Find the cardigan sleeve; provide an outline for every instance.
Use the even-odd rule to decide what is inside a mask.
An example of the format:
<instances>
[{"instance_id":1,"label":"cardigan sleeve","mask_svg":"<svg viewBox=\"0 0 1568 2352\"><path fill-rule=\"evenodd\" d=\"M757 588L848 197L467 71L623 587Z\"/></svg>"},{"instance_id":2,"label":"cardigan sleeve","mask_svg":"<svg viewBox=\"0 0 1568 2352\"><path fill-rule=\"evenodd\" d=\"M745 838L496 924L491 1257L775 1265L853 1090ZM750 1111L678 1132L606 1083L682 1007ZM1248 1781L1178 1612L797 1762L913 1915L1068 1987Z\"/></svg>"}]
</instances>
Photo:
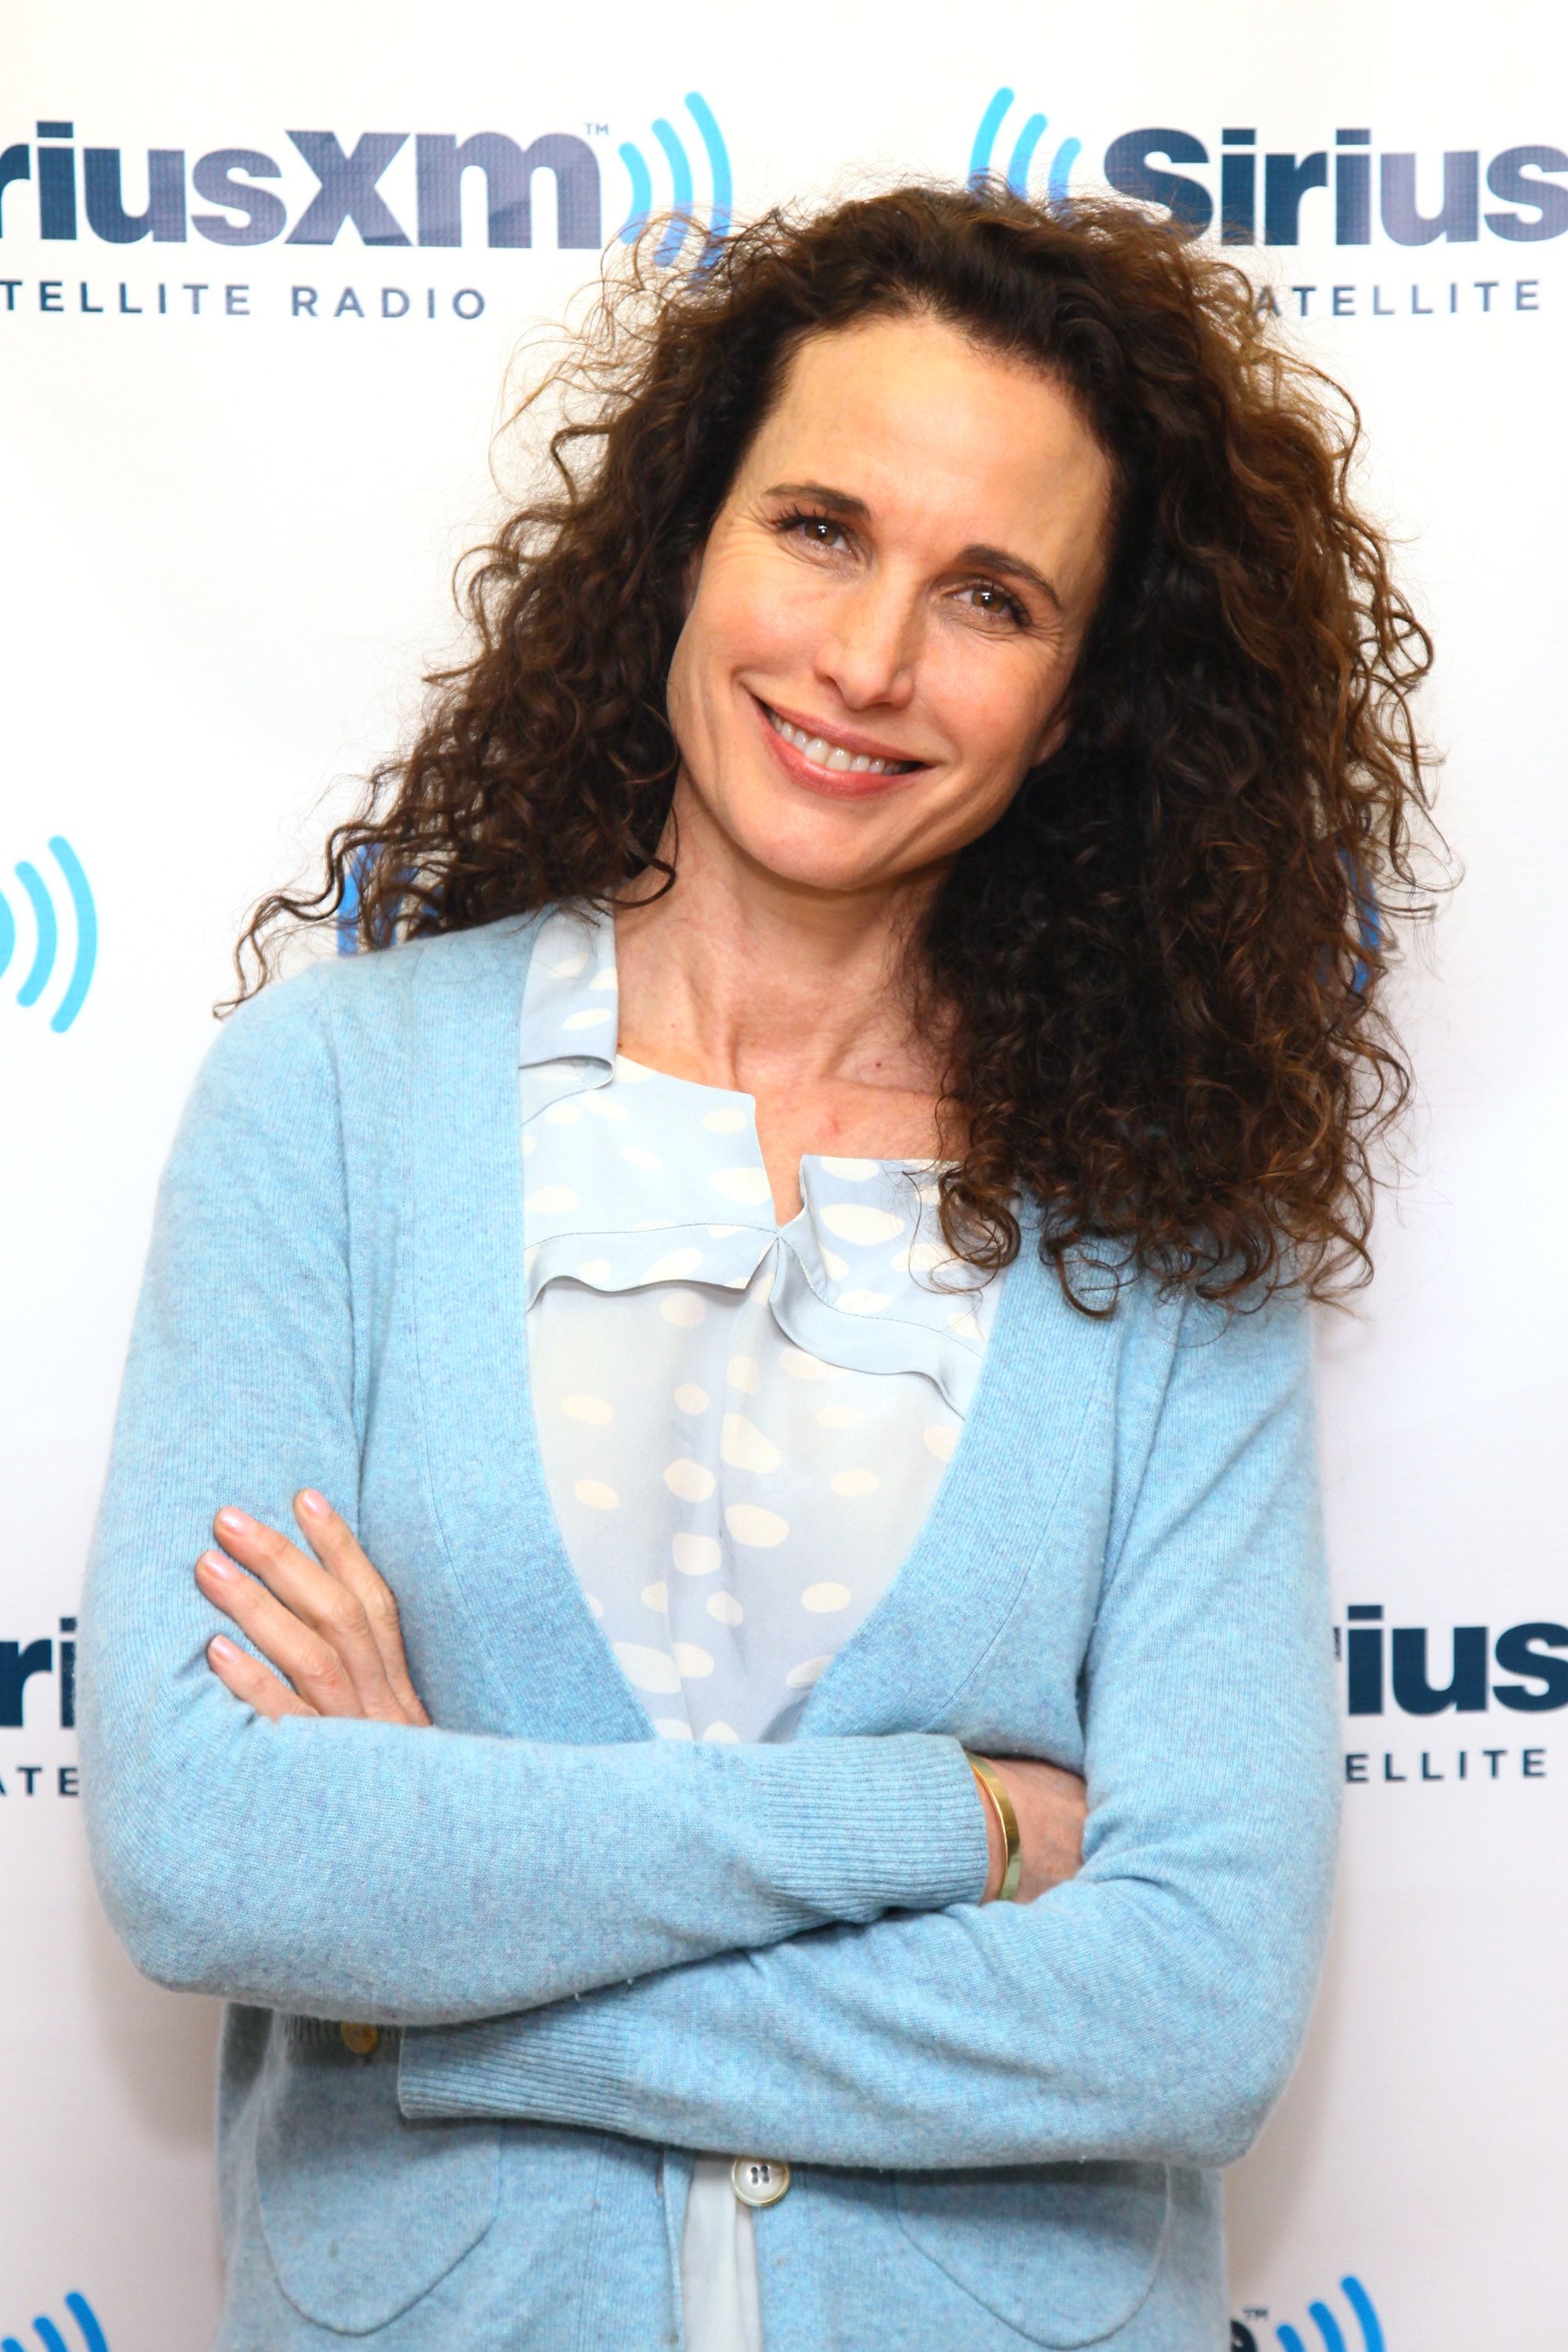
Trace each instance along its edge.
<instances>
[{"instance_id":1,"label":"cardigan sleeve","mask_svg":"<svg viewBox=\"0 0 1568 2352\"><path fill-rule=\"evenodd\" d=\"M82 1786L92 1864L110 1918L138 1966L161 1982L310 2014L429 2024L498 2014L821 1926L977 1897L987 1873L984 1814L957 1741L921 1734L736 1749L656 1739L581 1747L364 1722L289 1717L274 1726L232 1697L205 1664L205 1642L228 1623L199 1593L192 1573L218 1506L237 1499L289 1529L290 1495L308 1481L350 1496L359 1490L354 1323L349 1273L349 1213L326 971L318 965L268 987L230 1017L204 1060L162 1179L87 1573L81 1652Z\"/></svg>"},{"instance_id":2,"label":"cardigan sleeve","mask_svg":"<svg viewBox=\"0 0 1568 2352\"><path fill-rule=\"evenodd\" d=\"M1339 1806L1329 1622L1313 1460L1308 1317L1300 1305L1279 1301L1180 1345L1123 1543L1107 1571L1083 1678L1090 1814L1080 1875L1027 1906L971 1906L806 1934L519 2018L403 2039L400 2097L408 2116L502 2115L594 2126L690 2147L756 2151L797 2161L910 2169L1110 2158L1224 2164L1246 2148L1287 2078L1304 2031L1326 1935Z\"/></svg>"}]
</instances>

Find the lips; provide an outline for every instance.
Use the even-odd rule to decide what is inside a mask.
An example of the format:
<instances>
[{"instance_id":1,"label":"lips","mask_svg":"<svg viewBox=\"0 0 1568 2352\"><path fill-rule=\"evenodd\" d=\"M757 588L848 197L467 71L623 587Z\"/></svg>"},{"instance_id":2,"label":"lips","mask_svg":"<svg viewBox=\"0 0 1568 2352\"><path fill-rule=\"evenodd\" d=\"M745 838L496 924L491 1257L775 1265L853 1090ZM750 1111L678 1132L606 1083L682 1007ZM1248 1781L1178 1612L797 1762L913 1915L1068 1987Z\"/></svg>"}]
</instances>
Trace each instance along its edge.
<instances>
[{"instance_id":1,"label":"lips","mask_svg":"<svg viewBox=\"0 0 1568 2352\"><path fill-rule=\"evenodd\" d=\"M762 705L773 730L816 764L837 772L894 774L907 772L921 762L854 751L822 734L816 734L791 721L766 704Z\"/></svg>"}]
</instances>

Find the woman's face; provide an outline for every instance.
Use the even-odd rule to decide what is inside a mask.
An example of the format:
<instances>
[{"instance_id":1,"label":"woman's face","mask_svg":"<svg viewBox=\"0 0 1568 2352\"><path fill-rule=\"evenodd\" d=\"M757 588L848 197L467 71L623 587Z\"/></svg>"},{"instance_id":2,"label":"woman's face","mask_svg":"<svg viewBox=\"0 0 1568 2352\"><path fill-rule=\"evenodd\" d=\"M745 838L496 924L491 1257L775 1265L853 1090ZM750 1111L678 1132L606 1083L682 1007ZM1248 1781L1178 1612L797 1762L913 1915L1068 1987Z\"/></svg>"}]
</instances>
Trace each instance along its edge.
<instances>
[{"instance_id":1,"label":"woman's face","mask_svg":"<svg viewBox=\"0 0 1568 2352\"><path fill-rule=\"evenodd\" d=\"M938 868L1000 816L1028 769L1054 750L1067 730L1065 691L1106 570L1111 468L1070 398L1047 373L979 347L946 323L900 317L811 337L795 352L777 404L754 437L702 550L668 679L668 711L681 756L679 798L701 832L710 826L750 864L800 887L837 892L874 889Z\"/></svg>"}]
</instances>

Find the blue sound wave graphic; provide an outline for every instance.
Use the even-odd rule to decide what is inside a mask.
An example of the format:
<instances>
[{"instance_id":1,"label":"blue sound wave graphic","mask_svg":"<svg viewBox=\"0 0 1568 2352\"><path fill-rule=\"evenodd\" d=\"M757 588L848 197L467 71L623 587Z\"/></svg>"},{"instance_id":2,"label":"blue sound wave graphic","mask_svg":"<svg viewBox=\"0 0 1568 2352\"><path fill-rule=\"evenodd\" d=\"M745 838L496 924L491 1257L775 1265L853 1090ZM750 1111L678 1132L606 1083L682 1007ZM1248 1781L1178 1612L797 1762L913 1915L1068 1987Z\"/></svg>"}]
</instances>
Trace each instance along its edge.
<instances>
[{"instance_id":1,"label":"blue sound wave graphic","mask_svg":"<svg viewBox=\"0 0 1568 2352\"><path fill-rule=\"evenodd\" d=\"M1365 957L1381 953L1384 941L1384 928L1382 911L1377 900L1369 889L1357 887L1356 898L1361 941L1364 952L1354 967L1352 983L1352 991L1358 997L1364 994L1370 975L1371 967Z\"/></svg>"},{"instance_id":2,"label":"blue sound wave graphic","mask_svg":"<svg viewBox=\"0 0 1568 2352\"><path fill-rule=\"evenodd\" d=\"M85 2352L109 2352L107 2338L90 2305L82 2294L72 2291L64 2297L67 2310L79 2329ZM47 2315L38 2315L32 2323L44 2352L72 2352L60 2331ZM0 2340L0 2352L28 2352L16 2337L7 2336Z\"/></svg>"},{"instance_id":3,"label":"blue sound wave graphic","mask_svg":"<svg viewBox=\"0 0 1568 2352\"><path fill-rule=\"evenodd\" d=\"M1015 90L1002 86L994 93L979 121L971 152L968 178L971 184L985 179L993 171L993 154L998 132L1016 98ZM1027 197L1036 153L1049 120L1044 113L1033 113L1026 117L1014 142L1005 174L1007 185L1018 195ZM1047 199L1052 208L1065 208L1069 202L1068 183L1073 165L1081 152L1082 142L1074 137L1062 140L1049 163L1047 183Z\"/></svg>"},{"instance_id":4,"label":"blue sound wave graphic","mask_svg":"<svg viewBox=\"0 0 1568 2352\"><path fill-rule=\"evenodd\" d=\"M1360 2328L1363 2352L1385 2352L1384 2336L1376 2313L1363 2284L1352 2273L1341 2280L1341 2289ZM1346 2334L1332 2311L1321 2300L1308 2305L1309 2315L1320 2336L1324 2352L1352 2352ZM1283 2352L1310 2352L1300 2333L1292 2326L1281 2323L1275 2331Z\"/></svg>"},{"instance_id":5,"label":"blue sound wave graphic","mask_svg":"<svg viewBox=\"0 0 1568 2352\"><path fill-rule=\"evenodd\" d=\"M711 194L702 258L727 235L732 210L732 181L727 148L716 120L700 92L690 91L684 101L706 150ZM669 267L684 247L696 223L693 215L694 184L691 163L679 135L667 119L655 120L651 129L668 165L674 210L685 217L672 222L660 241L655 256L657 267ZM647 162L637 146L626 142L618 148L631 182L631 207L619 234L622 243L633 243L654 209L653 178Z\"/></svg>"},{"instance_id":6,"label":"blue sound wave graphic","mask_svg":"<svg viewBox=\"0 0 1568 2352\"><path fill-rule=\"evenodd\" d=\"M338 954L353 954L356 950L362 881L373 854L367 845L354 852L348 861L344 876L343 891L335 920L336 944Z\"/></svg>"},{"instance_id":7,"label":"blue sound wave graphic","mask_svg":"<svg viewBox=\"0 0 1568 2352\"><path fill-rule=\"evenodd\" d=\"M338 954L353 954L358 950L362 897L377 853L373 844L363 844L349 854L345 867L342 894L334 919L336 948ZM395 935L400 900L391 909L384 908L378 919L374 945L389 945ZM412 878L413 868L400 868L397 879L404 882Z\"/></svg>"},{"instance_id":8,"label":"blue sound wave graphic","mask_svg":"<svg viewBox=\"0 0 1568 2352\"><path fill-rule=\"evenodd\" d=\"M74 914L76 944L73 965L66 990L48 1024L52 1031L61 1034L71 1026L88 992L97 959L98 930L93 898L79 860L64 835L50 836L47 845L61 871ZM37 1002L53 973L59 947L59 925L53 897L41 874L29 861L19 861L14 869L29 903L36 937L32 961L16 993L16 1003L28 1008ZM0 976L7 970L16 946L17 921L4 894L0 892Z\"/></svg>"}]
</instances>

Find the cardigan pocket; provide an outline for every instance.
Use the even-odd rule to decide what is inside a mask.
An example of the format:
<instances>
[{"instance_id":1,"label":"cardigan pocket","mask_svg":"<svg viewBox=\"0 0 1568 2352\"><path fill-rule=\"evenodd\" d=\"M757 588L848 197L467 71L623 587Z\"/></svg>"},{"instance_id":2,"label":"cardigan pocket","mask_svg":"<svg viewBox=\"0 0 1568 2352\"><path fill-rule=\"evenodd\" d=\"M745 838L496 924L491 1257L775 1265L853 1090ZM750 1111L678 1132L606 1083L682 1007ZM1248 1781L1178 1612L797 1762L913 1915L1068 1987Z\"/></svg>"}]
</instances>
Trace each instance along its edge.
<instances>
[{"instance_id":1,"label":"cardigan pocket","mask_svg":"<svg viewBox=\"0 0 1568 2352\"><path fill-rule=\"evenodd\" d=\"M1030 2343L1065 2352L1110 2337L1134 2316L1152 2288L1163 2252L1170 2209L1169 2171L1163 2164L1096 2162L899 2176L895 2187L900 2225L912 2244L977 2303Z\"/></svg>"},{"instance_id":2,"label":"cardigan pocket","mask_svg":"<svg viewBox=\"0 0 1568 2352\"><path fill-rule=\"evenodd\" d=\"M346 2336L368 2335L385 2326L434 2287L484 2237L498 2210L500 2130L497 2123L407 2122L397 2104L398 2033L388 2027L363 2055L350 2048L336 2022L300 2017L275 2017L263 2071L256 2147L257 2186L262 2232L282 2291L306 2319Z\"/></svg>"}]
</instances>

